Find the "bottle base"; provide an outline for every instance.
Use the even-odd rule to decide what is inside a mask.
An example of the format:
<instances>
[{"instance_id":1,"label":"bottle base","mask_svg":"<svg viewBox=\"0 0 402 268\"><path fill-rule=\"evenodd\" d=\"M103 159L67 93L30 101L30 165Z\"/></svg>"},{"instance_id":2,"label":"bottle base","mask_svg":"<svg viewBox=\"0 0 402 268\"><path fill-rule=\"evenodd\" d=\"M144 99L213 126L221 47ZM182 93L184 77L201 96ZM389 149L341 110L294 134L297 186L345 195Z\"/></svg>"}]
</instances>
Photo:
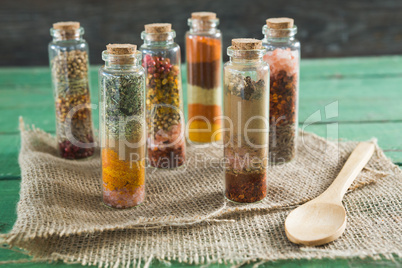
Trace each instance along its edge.
<instances>
[{"instance_id":1,"label":"bottle base","mask_svg":"<svg viewBox=\"0 0 402 268\"><path fill-rule=\"evenodd\" d=\"M294 156L290 159L283 159L279 161L277 161L269 159L269 163L272 165L278 166L290 163L294 161L295 160L295 156Z\"/></svg>"},{"instance_id":2,"label":"bottle base","mask_svg":"<svg viewBox=\"0 0 402 268\"><path fill-rule=\"evenodd\" d=\"M240 202L229 199L226 195L227 194L224 194L224 198L228 201L234 204L241 205L254 204L259 203L265 200L267 198L265 197L262 199L257 201L249 202Z\"/></svg>"},{"instance_id":3,"label":"bottle base","mask_svg":"<svg viewBox=\"0 0 402 268\"><path fill-rule=\"evenodd\" d=\"M101 204L104 206L108 208L119 210L124 210L136 208L142 206L144 202L137 204L133 206L121 207L111 206L113 205L108 204L103 200L102 199Z\"/></svg>"}]
</instances>

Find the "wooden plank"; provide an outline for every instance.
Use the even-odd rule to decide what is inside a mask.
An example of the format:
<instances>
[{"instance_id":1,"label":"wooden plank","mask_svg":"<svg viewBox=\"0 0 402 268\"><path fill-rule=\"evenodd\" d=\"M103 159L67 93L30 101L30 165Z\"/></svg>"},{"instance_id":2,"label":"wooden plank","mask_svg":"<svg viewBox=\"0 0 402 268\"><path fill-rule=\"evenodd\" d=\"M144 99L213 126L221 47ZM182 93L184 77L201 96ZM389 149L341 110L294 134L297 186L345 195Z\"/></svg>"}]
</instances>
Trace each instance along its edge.
<instances>
[{"instance_id":1,"label":"wooden plank","mask_svg":"<svg viewBox=\"0 0 402 268\"><path fill-rule=\"evenodd\" d=\"M312 132L322 137L333 139L340 138L341 141L362 141L377 138L379 146L384 150L386 155L395 163L402 163L402 141L400 138L400 133L402 133L402 122L396 123L391 122L387 123L371 123L349 124L318 124L306 126L300 125L300 128L305 131ZM336 129L337 126L338 132Z\"/></svg>"},{"instance_id":2,"label":"wooden plank","mask_svg":"<svg viewBox=\"0 0 402 268\"><path fill-rule=\"evenodd\" d=\"M301 60L301 80L321 78L341 79L347 77L352 77L369 78L374 76L378 77L402 76L402 56L381 56L379 57L357 57L339 58L313 59Z\"/></svg>"},{"instance_id":3,"label":"wooden plank","mask_svg":"<svg viewBox=\"0 0 402 268\"><path fill-rule=\"evenodd\" d=\"M335 121L357 122L362 121L398 121L402 120L402 109L399 85L402 84L402 77L393 77L385 79L347 79L337 80L330 83L326 80L318 79L314 81L309 81L301 82L302 88L300 93L299 110L299 119L302 123L318 110L322 110L322 121L330 122ZM27 123L32 123L47 131L55 131L55 124L53 98L50 92L44 93L38 93L37 89L31 87L31 90L24 91L22 99L20 93L13 90L3 90L1 94L6 96L4 99L0 100L1 106L0 110L5 116L0 117L0 133L15 132L18 127L18 117L21 115L26 119ZM324 114L325 106L329 105L334 102L338 102L338 116L329 118ZM97 104L98 96L96 87L92 87L92 103ZM98 112L94 111L93 116L96 127L98 119Z\"/></svg>"},{"instance_id":4,"label":"wooden plank","mask_svg":"<svg viewBox=\"0 0 402 268\"><path fill-rule=\"evenodd\" d=\"M18 163L18 155L20 147L20 139L19 134L0 135L0 166L2 167L0 170L0 180L5 179L14 179L20 176L20 169Z\"/></svg>"},{"instance_id":5,"label":"wooden plank","mask_svg":"<svg viewBox=\"0 0 402 268\"><path fill-rule=\"evenodd\" d=\"M402 80L402 76L396 76L384 77L375 76L371 77L361 78L350 77L335 79L325 78L307 79L301 81L299 120L302 122L318 110L324 110L325 106L334 102L338 101L339 106L338 110L340 115L336 118L326 118L323 113L323 121L398 121L402 120L402 106L400 105L400 95ZM17 132L18 122L18 117L21 115L25 117L28 123L34 124L47 131L55 132L55 125L53 99L52 91L50 85L30 84L21 84L18 82L12 86L8 86L0 83L0 111L3 115L0 119L0 133ZM91 87L91 93L92 103L97 104L98 98L97 80L92 78ZM186 99L186 90L184 90L184 98L185 115L187 110ZM93 119L97 127L98 118L96 110ZM39 81L37 77L33 81ZM16 77L14 81L19 81Z\"/></svg>"},{"instance_id":6,"label":"wooden plank","mask_svg":"<svg viewBox=\"0 0 402 268\"><path fill-rule=\"evenodd\" d=\"M12 229L12 226L15 221L17 217L16 210L16 205L19 199L20 180L0 180L0 195L1 199L0 206L0 233L6 233Z\"/></svg>"},{"instance_id":7,"label":"wooden plank","mask_svg":"<svg viewBox=\"0 0 402 268\"><path fill-rule=\"evenodd\" d=\"M398 76L402 76L402 56L375 56L373 57L335 58L313 59L302 59L301 64L301 80L310 80L319 78L338 79L349 77L358 77L363 78L377 76L383 77ZM0 67L0 90L16 84L25 85L30 85L35 84L51 87L50 72L49 67L46 66L42 67ZM92 81L97 80L98 72L100 65L94 65L90 67L90 77ZM183 75L186 71L185 64L183 64ZM185 74L182 78L186 79Z\"/></svg>"},{"instance_id":8,"label":"wooden plank","mask_svg":"<svg viewBox=\"0 0 402 268\"><path fill-rule=\"evenodd\" d=\"M402 120L401 92L402 76L401 77L379 78L369 78L361 79L349 78L332 80L324 79L319 79L304 81L300 82L299 119L302 123L319 109L324 110L325 106L338 101L338 116L335 118L331 116L327 118L322 113L323 121L356 121L354 122L365 121Z\"/></svg>"}]
</instances>

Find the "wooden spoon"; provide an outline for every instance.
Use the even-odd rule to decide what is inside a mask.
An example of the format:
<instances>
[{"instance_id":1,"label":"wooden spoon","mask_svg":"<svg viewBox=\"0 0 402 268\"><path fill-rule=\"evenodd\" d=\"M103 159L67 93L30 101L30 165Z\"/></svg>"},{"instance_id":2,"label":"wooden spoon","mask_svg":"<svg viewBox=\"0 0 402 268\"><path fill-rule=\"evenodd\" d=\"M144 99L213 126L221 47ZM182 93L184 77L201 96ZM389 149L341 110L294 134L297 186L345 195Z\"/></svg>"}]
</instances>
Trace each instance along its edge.
<instances>
[{"instance_id":1,"label":"wooden spoon","mask_svg":"<svg viewBox=\"0 0 402 268\"><path fill-rule=\"evenodd\" d=\"M343 197L349 187L360 172L370 159L375 149L375 144L368 142L361 142L353 151L337 177L327 190L323 192L320 196L304 204L291 212L288 216L285 222L285 231L288 238L292 243L314 246L325 244L333 241L342 235L346 226L346 213L342 203Z\"/></svg>"}]
</instances>

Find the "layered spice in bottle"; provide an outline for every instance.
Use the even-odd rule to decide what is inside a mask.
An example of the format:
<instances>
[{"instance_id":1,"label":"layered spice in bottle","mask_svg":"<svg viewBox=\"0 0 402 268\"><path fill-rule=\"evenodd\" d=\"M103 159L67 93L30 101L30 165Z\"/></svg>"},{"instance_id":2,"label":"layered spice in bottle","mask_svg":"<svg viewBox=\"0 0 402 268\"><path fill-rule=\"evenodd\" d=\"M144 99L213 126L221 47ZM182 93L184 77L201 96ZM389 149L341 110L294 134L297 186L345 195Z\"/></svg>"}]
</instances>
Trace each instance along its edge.
<instances>
[{"instance_id":1,"label":"layered spice in bottle","mask_svg":"<svg viewBox=\"0 0 402 268\"><path fill-rule=\"evenodd\" d=\"M260 201L266 197L267 193L268 138L269 127L268 123L269 109L269 66L263 59L265 51L260 40L252 39L232 39L232 45L226 50L231 60L224 65L224 117L224 148L225 164L225 197L232 201L242 203L250 203Z\"/></svg>"},{"instance_id":2,"label":"layered spice in bottle","mask_svg":"<svg viewBox=\"0 0 402 268\"><path fill-rule=\"evenodd\" d=\"M221 32L217 28L219 21L214 12L193 12L188 22L190 29L186 34L187 85L188 107L188 137L192 142L207 143L221 140L221 122L222 98L221 79L222 57L222 43Z\"/></svg>"},{"instance_id":3,"label":"layered spice in bottle","mask_svg":"<svg viewBox=\"0 0 402 268\"><path fill-rule=\"evenodd\" d=\"M272 18L267 20L267 24L263 26L263 33L265 37L263 40L263 46L267 49L267 53L263 59L269 64L271 72L270 77L270 136L269 140L270 158L271 162L277 164L285 163L291 161L296 156L296 148L298 117L299 74L300 50L300 42L294 38L298 28L294 25L293 19L287 18Z\"/></svg>"},{"instance_id":4,"label":"layered spice in bottle","mask_svg":"<svg viewBox=\"0 0 402 268\"><path fill-rule=\"evenodd\" d=\"M180 66L181 62L180 52L180 48L174 41L175 31L171 29L171 24L165 23L145 24L145 31L142 32L141 36L145 43L140 47L143 54L143 64L146 74L146 111L148 132L147 149L149 162L151 166L159 168L175 168L184 164L185 158L185 139L184 132L185 128L184 119L182 97L181 72Z\"/></svg>"},{"instance_id":5,"label":"layered spice in bottle","mask_svg":"<svg viewBox=\"0 0 402 268\"><path fill-rule=\"evenodd\" d=\"M102 58L105 62L104 66L100 68L99 73L100 111L100 124L102 171L103 202L107 205L114 208L129 208L141 204L145 198L146 136L145 109L145 73L141 63L142 56L140 51L136 51L136 46L129 44L109 44L102 54Z\"/></svg>"},{"instance_id":6,"label":"layered spice in bottle","mask_svg":"<svg viewBox=\"0 0 402 268\"><path fill-rule=\"evenodd\" d=\"M82 159L93 155L94 151L94 144L92 119L90 105L90 94L88 72L89 65L88 60L88 43L82 38L84 31L79 22L59 22L53 24L53 28L49 29L53 39L49 44L48 48L55 102L56 114L56 130L59 152L62 157L68 159Z\"/></svg>"}]
</instances>

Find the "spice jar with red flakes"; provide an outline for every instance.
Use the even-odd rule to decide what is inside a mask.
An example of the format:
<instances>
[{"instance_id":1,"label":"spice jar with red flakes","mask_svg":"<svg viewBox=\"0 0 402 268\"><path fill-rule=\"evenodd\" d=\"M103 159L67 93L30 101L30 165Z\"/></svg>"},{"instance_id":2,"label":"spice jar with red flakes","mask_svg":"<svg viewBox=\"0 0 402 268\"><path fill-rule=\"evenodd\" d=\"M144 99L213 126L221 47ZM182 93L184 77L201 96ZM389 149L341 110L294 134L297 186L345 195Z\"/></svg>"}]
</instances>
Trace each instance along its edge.
<instances>
[{"instance_id":1,"label":"spice jar with red flakes","mask_svg":"<svg viewBox=\"0 0 402 268\"><path fill-rule=\"evenodd\" d=\"M59 152L61 157L68 159L80 159L92 156L94 153L94 145L92 117L90 106L90 94L88 74L89 65L88 56L88 45L83 38L84 31L79 22L55 22L50 30L50 32L53 38L48 47L55 101L56 113L56 130Z\"/></svg>"},{"instance_id":2,"label":"spice jar with red flakes","mask_svg":"<svg viewBox=\"0 0 402 268\"><path fill-rule=\"evenodd\" d=\"M175 168L183 165L185 161L185 127L182 97L181 71L180 66L181 62L180 51L180 47L174 42L175 32L169 23L155 23L145 25L145 30L140 34L145 43L140 48L143 54L143 64L146 74L146 108L148 135L147 144L148 159L151 166L159 168Z\"/></svg>"},{"instance_id":3,"label":"spice jar with red flakes","mask_svg":"<svg viewBox=\"0 0 402 268\"><path fill-rule=\"evenodd\" d=\"M224 145L225 169L225 197L231 201L242 203L251 203L263 200L267 194L268 139L269 126L268 122L269 110L269 65L262 60L265 53L261 40L251 39L232 39L232 45L226 50L231 60L224 65L224 127Z\"/></svg>"},{"instance_id":4,"label":"spice jar with red flakes","mask_svg":"<svg viewBox=\"0 0 402 268\"><path fill-rule=\"evenodd\" d=\"M297 32L297 29L292 18L269 18L263 28L263 33L266 37L262 40L267 52L263 59L270 65L270 135L269 139L270 161L276 164L280 164L288 162L294 159L296 154L297 127L298 125L298 107L299 85L300 42L294 37Z\"/></svg>"}]
</instances>

